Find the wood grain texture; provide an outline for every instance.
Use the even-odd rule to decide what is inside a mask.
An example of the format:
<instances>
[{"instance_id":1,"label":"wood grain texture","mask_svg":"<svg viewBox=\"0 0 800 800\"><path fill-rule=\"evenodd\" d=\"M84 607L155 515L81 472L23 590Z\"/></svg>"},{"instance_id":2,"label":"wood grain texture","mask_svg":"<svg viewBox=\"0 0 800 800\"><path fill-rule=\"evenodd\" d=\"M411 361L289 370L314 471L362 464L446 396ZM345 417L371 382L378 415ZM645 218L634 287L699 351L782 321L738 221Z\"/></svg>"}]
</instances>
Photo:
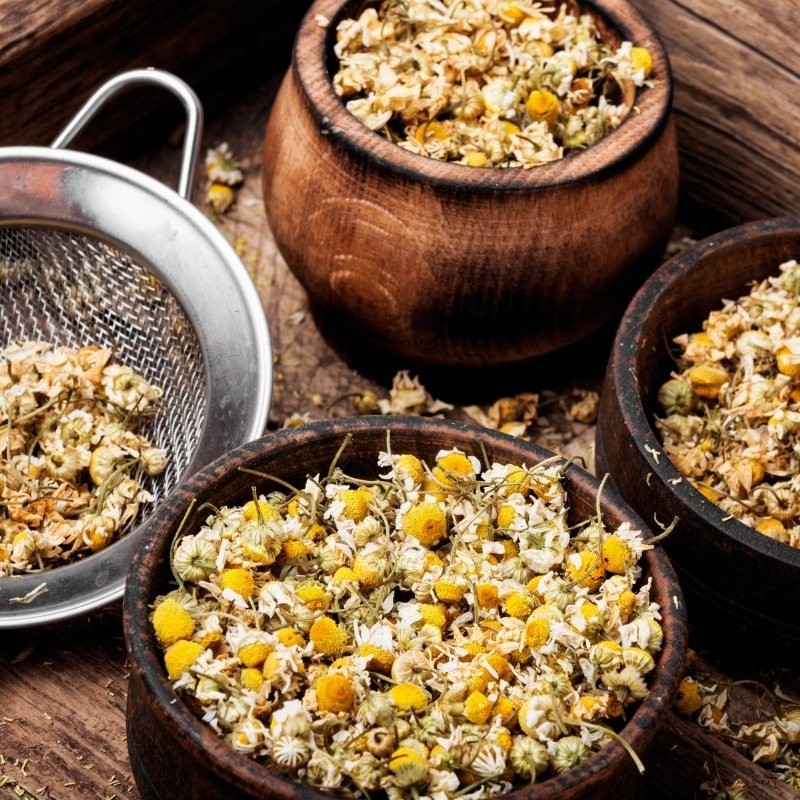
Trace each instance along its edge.
<instances>
[{"instance_id":1,"label":"wood grain texture","mask_svg":"<svg viewBox=\"0 0 800 800\"><path fill-rule=\"evenodd\" d=\"M717 778L717 792L730 786L738 779L744 783L744 800L796 800L800 796L797 791L783 783L765 778L764 770L727 744L707 734L700 726L670 713L657 741L650 767L657 779L648 784L648 790L641 800L675 800L692 798L713 797L714 793L707 793L698 789L703 782L712 785Z\"/></svg>"},{"instance_id":2,"label":"wood grain texture","mask_svg":"<svg viewBox=\"0 0 800 800\"><path fill-rule=\"evenodd\" d=\"M298 33L293 66L279 92L268 124L262 158L265 206L276 243L322 318L348 325L353 337L392 354L432 364L471 367L495 366L541 355L581 339L621 313L633 290L657 263L672 227L677 196L677 153L669 113L670 84L663 53L650 30L625 0L601 0L596 7L616 20L626 34L651 47L658 81L637 96L636 109L618 129L585 151L533 169L472 168L414 155L369 130L346 110L333 90L324 61L336 20L352 0L322 0L313 9L333 21L326 30L308 16Z\"/></svg>"},{"instance_id":3,"label":"wood grain texture","mask_svg":"<svg viewBox=\"0 0 800 800\"><path fill-rule=\"evenodd\" d=\"M768 4L738 2L734 0L638 0L637 4L663 38L672 65L675 89L674 106L681 160L683 198L692 208L717 219L716 227L745 220L800 213L800 41L795 34L800 24L800 6L791 0Z\"/></svg>"},{"instance_id":4,"label":"wood grain texture","mask_svg":"<svg viewBox=\"0 0 800 800\"><path fill-rule=\"evenodd\" d=\"M120 605L116 604L92 616L53 627L0 634L0 787L4 776L36 797L64 799L83 798L135 797L132 777L127 765L127 750L123 723L127 690L127 656L121 632Z\"/></svg>"},{"instance_id":5,"label":"wood grain texture","mask_svg":"<svg viewBox=\"0 0 800 800\"><path fill-rule=\"evenodd\" d=\"M195 88L209 113L220 109L259 83L277 65L287 59L294 33L309 0L268 0L242 3L235 0L198 0L189 7L179 0L128 2L124 0L89 0L75 4L53 0L1 0L0 11L0 144L48 144L77 110L80 104L104 81L123 70L152 66L174 72ZM127 95L125 102L114 102L75 143L83 147L106 147L115 139L119 146L121 132L135 130L124 142L151 142L182 120L179 104L157 93L136 91Z\"/></svg>"}]
</instances>

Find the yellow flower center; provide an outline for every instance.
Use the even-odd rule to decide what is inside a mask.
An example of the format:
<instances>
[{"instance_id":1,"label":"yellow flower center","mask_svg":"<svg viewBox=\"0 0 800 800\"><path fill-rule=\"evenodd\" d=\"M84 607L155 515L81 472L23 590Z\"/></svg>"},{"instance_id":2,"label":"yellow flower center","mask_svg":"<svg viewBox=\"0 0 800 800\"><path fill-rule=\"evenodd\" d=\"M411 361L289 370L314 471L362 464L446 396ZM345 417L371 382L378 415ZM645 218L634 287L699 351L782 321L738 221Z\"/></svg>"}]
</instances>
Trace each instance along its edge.
<instances>
[{"instance_id":1,"label":"yellow flower center","mask_svg":"<svg viewBox=\"0 0 800 800\"><path fill-rule=\"evenodd\" d=\"M441 605L429 604L420 604L419 608L423 621L427 624L433 625L442 630L447 625L447 618L444 609Z\"/></svg>"},{"instance_id":2,"label":"yellow flower center","mask_svg":"<svg viewBox=\"0 0 800 800\"><path fill-rule=\"evenodd\" d=\"M717 398L721 388L729 379L727 372L722 367L715 365L701 364L693 367L689 370L688 377L694 392L697 396L709 399Z\"/></svg>"},{"instance_id":3,"label":"yellow flower center","mask_svg":"<svg viewBox=\"0 0 800 800\"><path fill-rule=\"evenodd\" d=\"M402 710L415 710L419 711L425 708L429 700L428 695L421 687L411 683L400 683L395 685L390 689L389 694L392 703L398 708Z\"/></svg>"},{"instance_id":4,"label":"yellow flower center","mask_svg":"<svg viewBox=\"0 0 800 800\"><path fill-rule=\"evenodd\" d=\"M492 583L482 583L477 585L475 590L476 594L476 602L479 607L489 609L498 607L498 599L499 591L497 586Z\"/></svg>"},{"instance_id":5,"label":"yellow flower center","mask_svg":"<svg viewBox=\"0 0 800 800\"><path fill-rule=\"evenodd\" d=\"M464 716L471 722L475 724L482 725L488 720L492 712L493 704L486 695L479 691L473 691L467 698L464 704Z\"/></svg>"},{"instance_id":6,"label":"yellow flower center","mask_svg":"<svg viewBox=\"0 0 800 800\"><path fill-rule=\"evenodd\" d=\"M516 509L511 505L502 505L498 511L497 518L497 527L501 529L509 529L513 523L516 517Z\"/></svg>"},{"instance_id":7,"label":"yellow flower center","mask_svg":"<svg viewBox=\"0 0 800 800\"><path fill-rule=\"evenodd\" d=\"M325 611L329 607L332 597L322 586L314 583L300 585L296 590L296 596L312 611Z\"/></svg>"},{"instance_id":8,"label":"yellow flower center","mask_svg":"<svg viewBox=\"0 0 800 800\"><path fill-rule=\"evenodd\" d=\"M652 57L648 49L644 47L632 47L630 53L630 58L634 71L642 70L646 79L652 73L653 64Z\"/></svg>"},{"instance_id":9,"label":"yellow flower center","mask_svg":"<svg viewBox=\"0 0 800 800\"><path fill-rule=\"evenodd\" d=\"M631 559L631 551L629 545L621 538L617 535L613 534L604 539L601 546L601 560L606 571L616 574L624 574Z\"/></svg>"},{"instance_id":10,"label":"yellow flower center","mask_svg":"<svg viewBox=\"0 0 800 800\"><path fill-rule=\"evenodd\" d=\"M156 636L162 646L169 646L182 639L189 639L195 631L195 623L190 614L173 598L169 597L165 599L158 605L153 613L152 622Z\"/></svg>"},{"instance_id":11,"label":"yellow flower center","mask_svg":"<svg viewBox=\"0 0 800 800\"><path fill-rule=\"evenodd\" d=\"M442 602L451 604L459 602L464 596L467 590L466 586L460 585L451 581L445 580L439 580L434 583L434 590L437 596Z\"/></svg>"},{"instance_id":12,"label":"yellow flower center","mask_svg":"<svg viewBox=\"0 0 800 800\"><path fill-rule=\"evenodd\" d=\"M317 680L316 687L317 702L320 710L336 713L351 711L354 705L355 695L350 679L338 673L330 675L323 675Z\"/></svg>"},{"instance_id":13,"label":"yellow flower center","mask_svg":"<svg viewBox=\"0 0 800 800\"><path fill-rule=\"evenodd\" d=\"M283 543L282 550L284 557L288 560L297 560L309 554L310 550L307 544L302 541L294 539L289 539Z\"/></svg>"},{"instance_id":14,"label":"yellow flower center","mask_svg":"<svg viewBox=\"0 0 800 800\"><path fill-rule=\"evenodd\" d=\"M236 593L246 600L252 597L255 587L254 577L249 570L242 568L233 568L228 570L223 571L220 576L220 584L223 589L229 589Z\"/></svg>"},{"instance_id":15,"label":"yellow flower center","mask_svg":"<svg viewBox=\"0 0 800 800\"><path fill-rule=\"evenodd\" d=\"M503 602L503 608L509 615L518 619L523 619L528 617L533 609L534 605L532 598L519 592L512 592Z\"/></svg>"},{"instance_id":16,"label":"yellow flower center","mask_svg":"<svg viewBox=\"0 0 800 800\"><path fill-rule=\"evenodd\" d=\"M244 645L237 650L237 655L242 664L246 667L256 667L262 665L270 652L270 648L265 642L254 642Z\"/></svg>"},{"instance_id":17,"label":"yellow flower center","mask_svg":"<svg viewBox=\"0 0 800 800\"><path fill-rule=\"evenodd\" d=\"M177 680L185 672L189 669L204 651L202 645L196 642L184 640L182 639L169 646L164 653L164 660L168 675L171 680Z\"/></svg>"},{"instance_id":18,"label":"yellow flower center","mask_svg":"<svg viewBox=\"0 0 800 800\"><path fill-rule=\"evenodd\" d=\"M543 121L549 123L555 122L558 118L560 111L560 103L557 97L552 93L546 90L534 90L529 96L526 102L526 111L531 118L536 121Z\"/></svg>"},{"instance_id":19,"label":"yellow flower center","mask_svg":"<svg viewBox=\"0 0 800 800\"><path fill-rule=\"evenodd\" d=\"M242 508L244 520L247 522L255 521L259 521L267 522L280 520L281 516L277 509L268 502L264 500L257 500L259 501L249 500Z\"/></svg>"},{"instance_id":20,"label":"yellow flower center","mask_svg":"<svg viewBox=\"0 0 800 800\"><path fill-rule=\"evenodd\" d=\"M675 697L674 706L677 711L682 714L687 716L695 713L702 707L703 703L702 695L699 684L691 678L686 677L680 683Z\"/></svg>"},{"instance_id":21,"label":"yellow flower center","mask_svg":"<svg viewBox=\"0 0 800 800\"><path fill-rule=\"evenodd\" d=\"M259 690L264 682L264 677L260 669L248 667L243 669L240 676L240 684L246 689L256 692Z\"/></svg>"},{"instance_id":22,"label":"yellow flower center","mask_svg":"<svg viewBox=\"0 0 800 800\"><path fill-rule=\"evenodd\" d=\"M446 519L444 512L437 503L423 502L410 507L403 518L403 530L406 534L414 537L427 547L431 547L435 545L445 536L447 528Z\"/></svg>"},{"instance_id":23,"label":"yellow flower center","mask_svg":"<svg viewBox=\"0 0 800 800\"><path fill-rule=\"evenodd\" d=\"M434 468L433 473L437 481L447 487L455 487L458 481L465 478L474 478L475 474L472 463L468 457L460 453L451 453L437 460L437 467Z\"/></svg>"},{"instance_id":24,"label":"yellow flower center","mask_svg":"<svg viewBox=\"0 0 800 800\"><path fill-rule=\"evenodd\" d=\"M566 563L566 568L569 579L583 588L587 588L591 591L596 591L602 583L605 576L605 571L601 559L596 552L582 550L569 556Z\"/></svg>"},{"instance_id":25,"label":"yellow flower center","mask_svg":"<svg viewBox=\"0 0 800 800\"><path fill-rule=\"evenodd\" d=\"M323 615L314 621L309 632L309 639L314 645L316 651L328 656L337 657L341 654L348 638L346 631L339 627L333 619Z\"/></svg>"},{"instance_id":26,"label":"yellow flower center","mask_svg":"<svg viewBox=\"0 0 800 800\"><path fill-rule=\"evenodd\" d=\"M409 454L402 454L397 459L395 466L395 474L401 478L411 478L415 485L420 485L423 483L425 476L424 468L420 459L413 455Z\"/></svg>"},{"instance_id":27,"label":"yellow flower center","mask_svg":"<svg viewBox=\"0 0 800 800\"><path fill-rule=\"evenodd\" d=\"M366 517L369 511L369 506L373 499L373 495L368 488L363 486L356 489L346 489L341 493L340 497L344 504L343 516L356 522L362 522Z\"/></svg>"},{"instance_id":28,"label":"yellow flower center","mask_svg":"<svg viewBox=\"0 0 800 800\"><path fill-rule=\"evenodd\" d=\"M550 634L550 623L548 619L542 617L532 619L526 623L525 632L526 644L533 649L538 649L546 643Z\"/></svg>"},{"instance_id":29,"label":"yellow flower center","mask_svg":"<svg viewBox=\"0 0 800 800\"><path fill-rule=\"evenodd\" d=\"M352 568L353 574L356 581L363 586L369 588L375 588L382 582L383 578L382 570L379 565L375 563L373 559L359 555L355 557Z\"/></svg>"},{"instance_id":30,"label":"yellow flower center","mask_svg":"<svg viewBox=\"0 0 800 800\"><path fill-rule=\"evenodd\" d=\"M620 593L617 603L622 620L626 622L629 620L635 608L637 600L637 595L630 590L627 589Z\"/></svg>"},{"instance_id":31,"label":"yellow flower center","mask_svg":"<svg viewBox=\"0 0 800 800\"><path fill-rule=\"evenodd\" d=\"M286 647L289 647L295 645L302 647L305 645L305 641L302 635L292 628L286 627L280 629L275 632L275 635L279 642Z\"/></svg>"},{"instance_id":32,"label":"yellow flower center","mask_svg":"<svg viewBox=\"0 0 800 800\"><path fill-rule=\"evenodd\" d=\"M394 655L389 651L369 643L365 643L360 646L358 652L359 656L368 656L367 669L384 673L388 673L391 668L394 661Z\"/></svg>"}]
</instances>

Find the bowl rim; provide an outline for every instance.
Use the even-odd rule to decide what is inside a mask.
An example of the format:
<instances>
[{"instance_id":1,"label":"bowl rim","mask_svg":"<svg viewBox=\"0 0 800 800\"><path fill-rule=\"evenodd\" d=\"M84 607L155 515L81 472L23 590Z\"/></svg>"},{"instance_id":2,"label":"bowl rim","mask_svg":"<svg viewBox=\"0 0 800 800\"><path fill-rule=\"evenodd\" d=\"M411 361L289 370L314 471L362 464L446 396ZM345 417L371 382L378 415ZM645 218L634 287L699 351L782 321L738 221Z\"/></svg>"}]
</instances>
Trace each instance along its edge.
<instances>
[{"instance_id":1,"label":"bowl rim","mask_svg":"<svg viewBox=\"0 0 800 800\"><path fill-rule=\"evenodd\" d=\"M418 417L367 416L316 421L294 429L277 431L242 445L203 468L175 490L154 515L146 543L131 566L124 594L123 624L132 678L143 682L149 704L174 731L179 731L182 741L204 755L206 768L235 788L268 790L287 800L299 789L310 798L325 798L325 793L271 772L266 765L237 752L196 717L170 685L159 656L160 650L149 622L149 604L158 594L154 575L163 568L166 550L191 501L202 501L203 495L241 465L253 467L268 454L291 446L300 438L328 437L340 440L348 433L385 434L387 429L435 429L469 434L491 446L518 448L530 454L532 464L555 455L532 443L469 423ZM619 733L626 739L634 735L642 737L647 746L652 740L675 692L687 644L687 621L682 592L674 571L664 551L658 546L644 553L648 576L659 579L665 598L661 605L664 644L657 658L648 696L639 704ZM613 740L576 768L538 783L527 785L499 797L515 800L556 800L564 790L607 778L631 759L620 744ZM618 516L631 520L646 534L652 532L610 486L603 489L602 506ZM599 480L570 461L565 473L570 491L600 490Z\"/></svg>"},{"instance_id":2,"label":"bowl rim","mask_svg":"<svg viewBox=\"0 0 800 800\"><path fill-rule=\"evenodd\" d=\"M656 85L637 88L634 105L619 127L588 148L531 169L520 168L476 167L442 161L408 151L388 141L380 134L369 129L346 109L342 99L335 94L327 66L332 55L332 42L338 22L355 7L376 4L374 0L316 0L301 21L295 40L290 70L302 92L308 109L315 117L320 131L361 160L371 160L390 173L445 188L468 188L472 193L522 190L535 191L581 184L611 177L639 159L663 133L671 119L673 80L667 51L659 35L646 18L627 0L580 0L580 6L603 19L625 40L649 47ZM325 26L320 23L320 18L329 20Z\"/></svg>"},{"instance_id":3,"label":"bowl rim","mask_svg":"<svg viewBox=\"0 0 800 800\"><path fill-rule=\"evenodd\" d=\"M676 290L687 274L702 269L709 256L738 251L758 241L767 242L776 237L791 234L797 241L797 251L800 258L800 217L782 217L744 223L710 235L668 260L641 286L625 311L613 342L606 384L613 383L617 397L625 397L626 424L630 422L632 444L650 466L653 476L683 505L699 517L702 523L732 539L738 545L763 556L778 559L800 569L800 549L766 536L727 514L691 486L661 449L663 445L651 422L653 413L646 411L636 364L638 356L646 349L654 349L655 345L643 338L640 321L650 316L664 303L663 297ZM774 274L777 265L763 275ZM636 398L637 402L628 402L627 398Z\"/></svg>"}]
</instances>

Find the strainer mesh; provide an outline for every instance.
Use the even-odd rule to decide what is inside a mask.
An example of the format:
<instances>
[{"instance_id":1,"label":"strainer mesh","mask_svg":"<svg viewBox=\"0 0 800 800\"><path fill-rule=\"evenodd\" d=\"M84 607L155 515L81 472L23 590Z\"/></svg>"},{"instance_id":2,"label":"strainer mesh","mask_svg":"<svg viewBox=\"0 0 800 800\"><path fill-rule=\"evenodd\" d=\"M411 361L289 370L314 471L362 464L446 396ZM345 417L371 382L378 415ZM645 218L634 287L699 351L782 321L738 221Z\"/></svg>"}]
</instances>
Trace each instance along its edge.
<instances>
[{"instance_id":1,"label":"strainer mesh","mask_svg":"<svg viewBox=\"0 0 800 800\"><path fill-rule=\"evenodd\" d=\"M170 491L193 456L201 436L206 410L206 393L203 354L192 323L169 290L151 272L121 250L85 234L33 226L0 226L0 348L16 341L35 340L76 348L91 344L112 348L116 362L128 365L164 391L157 413L143 419L138 431L167 452L167 466L164 473L144 485L155 497L151 508Z\"/></svg>"}]
</instances>

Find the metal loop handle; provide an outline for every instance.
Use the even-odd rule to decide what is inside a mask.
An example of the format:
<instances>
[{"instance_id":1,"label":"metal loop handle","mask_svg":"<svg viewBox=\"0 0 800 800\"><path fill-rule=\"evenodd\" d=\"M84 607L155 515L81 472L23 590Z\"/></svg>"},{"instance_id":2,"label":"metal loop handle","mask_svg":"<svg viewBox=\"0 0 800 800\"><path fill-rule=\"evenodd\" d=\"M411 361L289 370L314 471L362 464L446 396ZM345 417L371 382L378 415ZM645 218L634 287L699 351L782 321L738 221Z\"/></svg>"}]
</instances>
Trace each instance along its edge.
<instances>
[{"instance_id":1,"label":"metal loop handle","mask_svg":"<svg viewBox=\"0 0 800 800\"><path fill-rule=\"evenodd\" d=\"M202 134L203 120L202 106L197 95L183 80L168 72L150 68L133 70L122 73L103 84L84 104L69 123L53 141L50 146L54 148L65 148L85 127L107 100L122 90L136 85L153 84L166 88L179 98L186 112L187 124L182 155L178 186L178 194L185 199L189 199Z\"/></svg>"}]
</instances>

